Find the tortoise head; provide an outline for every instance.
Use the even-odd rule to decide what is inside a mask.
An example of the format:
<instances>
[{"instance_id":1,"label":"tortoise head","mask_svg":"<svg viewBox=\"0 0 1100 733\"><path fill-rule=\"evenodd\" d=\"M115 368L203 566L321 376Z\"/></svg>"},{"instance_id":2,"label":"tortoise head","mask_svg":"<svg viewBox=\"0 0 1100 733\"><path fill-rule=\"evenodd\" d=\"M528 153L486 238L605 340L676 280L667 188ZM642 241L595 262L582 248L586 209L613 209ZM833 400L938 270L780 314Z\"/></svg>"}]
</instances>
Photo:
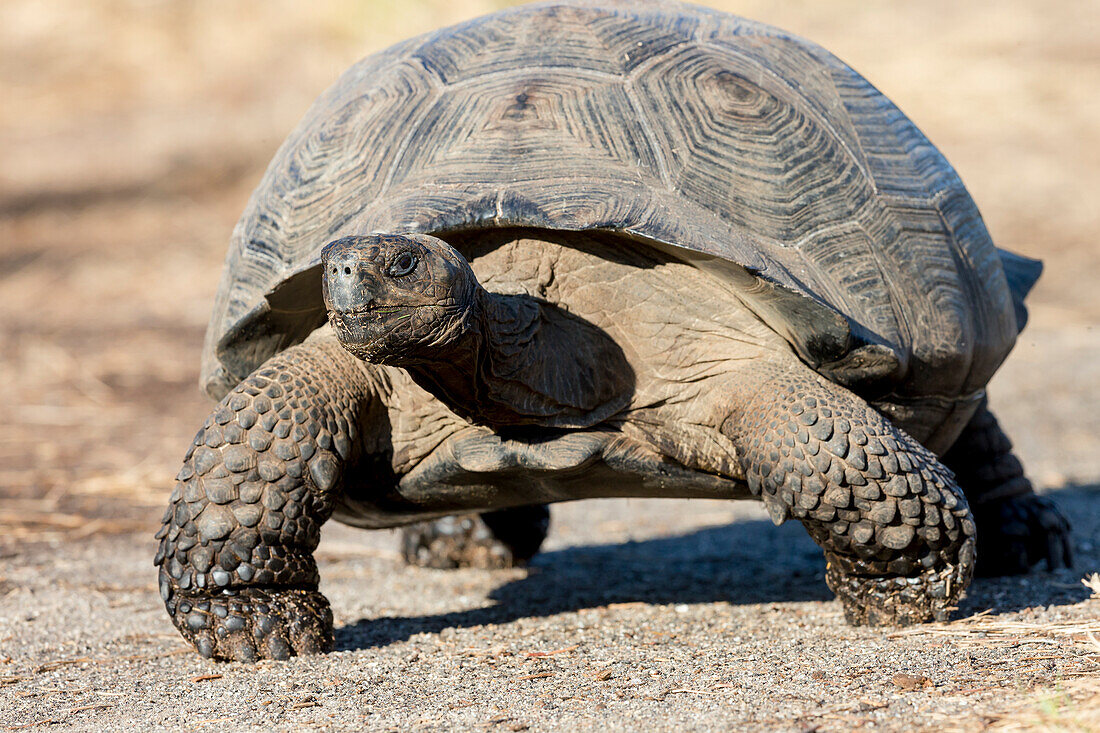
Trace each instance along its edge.
<instances>
[{"instance_id":1,"label":"tortoise head","mask_svg":"<svg viewBox=\"0 0 1100 733\"><path fill-rule=\"evenodd\" d=\"M366 236L349 236L330 243L322 249L323 293L330 323L343 346L360 358L374 363L408 366L447 358L448 348L471 329L480 287L468 263L455 249L437 238L420 234L396 235L375 234Z\"/></svg>"}]
</instances>

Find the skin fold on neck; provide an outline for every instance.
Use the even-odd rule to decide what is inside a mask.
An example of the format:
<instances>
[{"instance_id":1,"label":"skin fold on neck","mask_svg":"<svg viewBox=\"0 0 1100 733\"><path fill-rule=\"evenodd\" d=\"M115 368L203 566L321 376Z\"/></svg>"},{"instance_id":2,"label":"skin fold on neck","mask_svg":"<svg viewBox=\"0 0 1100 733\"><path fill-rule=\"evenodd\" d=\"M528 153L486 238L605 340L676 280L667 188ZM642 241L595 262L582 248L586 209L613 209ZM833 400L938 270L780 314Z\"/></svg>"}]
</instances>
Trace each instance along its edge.
<instances>
[{"instance_id":1,"label":"skin fold on neck","mask_svg":"<svg viewBox=\"0 0 1100 733\"><path fill-rule=\"evenodd\" d=\"M469 421L494 427L531 426L570 428L588 428L623 410L631 400L635 376L619 345L599 328L544 301L525 295L505 295L490 293L478 285L471 295L470 310L457 335L452 334L447 343L405 367L415 381Z\"/></svg>"}]
</instances>

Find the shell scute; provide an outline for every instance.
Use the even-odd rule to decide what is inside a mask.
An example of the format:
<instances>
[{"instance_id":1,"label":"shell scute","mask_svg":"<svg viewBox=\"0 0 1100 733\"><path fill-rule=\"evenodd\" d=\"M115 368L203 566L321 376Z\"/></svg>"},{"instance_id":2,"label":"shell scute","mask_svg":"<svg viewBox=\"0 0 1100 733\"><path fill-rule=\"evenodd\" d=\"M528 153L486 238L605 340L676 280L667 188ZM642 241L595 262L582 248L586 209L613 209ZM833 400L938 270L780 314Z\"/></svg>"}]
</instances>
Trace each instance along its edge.
<instances>
[{"instance_id":1,"label":"shell scute","mask_svg":"<svg viewBox=\"0 0 1100 733\"><path fill-rule=\"evenodd\" d=\"M408 41L358 63L322 96L277 154L235 231L204 354L204 382L211 395L223 392L276 351L304 338L323 318L316 265L320 248L338 236L376 231L437 233L500 226L614 230L674 254L729 281L744 302L789 342L806 362L842 384L903 400L934 394L974 398L1010 349L1023 318L1021 302L1037 268L1017 263L1011 291L997 251L958 175L910 120L864 79L820 47L773 28L705 9L668 4L566 1L508 10Z\"/></svg>"}]
</instances>

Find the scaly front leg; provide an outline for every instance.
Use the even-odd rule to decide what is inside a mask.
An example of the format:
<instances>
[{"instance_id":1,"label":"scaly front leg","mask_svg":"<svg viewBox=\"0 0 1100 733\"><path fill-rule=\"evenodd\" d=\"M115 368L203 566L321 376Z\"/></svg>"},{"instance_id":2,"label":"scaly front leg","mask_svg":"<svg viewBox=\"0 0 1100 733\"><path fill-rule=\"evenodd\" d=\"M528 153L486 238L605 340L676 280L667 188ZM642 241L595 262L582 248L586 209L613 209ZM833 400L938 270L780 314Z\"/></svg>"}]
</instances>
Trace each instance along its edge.
<instances>
[{"instance_id":1,"label":"scaly front leg","mask_svg":"<svg viewBox=\"0 0 1100 733\"><path fill-rule=\"evenodd\" d=\"M226 396L206 421L186 455L159 534L160 546L154 562L160 567L160 592L175 626L202 656L245 661L323 652L333 647L332 614L327 600L318 590L319 575L312 554L318 543L321 525L329 518L346 474L363 452L362 431L376 422L377 384L368 367L340 347L333 339L317 339L277 354Z\"/></svg>"},{"instance_id":2,"label":"scaly front leg","mask_svg":"<svg viewBox=\"0 0 1100 733\"><path fill-rule=\"evenodd\" d=\"M843 603L847 619L855 625L901 625L946 618L973 576L975 553L975 523L969 508L951 473L931 453L855 395L799 364L781 365L755 363L744 368L737 390L744 402L721 427L736 443L750 488L762 498L775 522L797 517L826 553L826 582Z\"/></svg>"}]
</instances>

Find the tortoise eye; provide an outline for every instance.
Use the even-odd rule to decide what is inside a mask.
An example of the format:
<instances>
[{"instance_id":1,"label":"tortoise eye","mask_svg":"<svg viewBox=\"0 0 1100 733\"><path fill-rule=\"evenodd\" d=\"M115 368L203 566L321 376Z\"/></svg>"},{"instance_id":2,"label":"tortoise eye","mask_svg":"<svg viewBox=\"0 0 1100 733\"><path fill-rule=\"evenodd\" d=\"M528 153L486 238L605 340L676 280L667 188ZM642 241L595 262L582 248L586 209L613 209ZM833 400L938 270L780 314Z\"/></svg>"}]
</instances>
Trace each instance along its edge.
<instances>
[{"instance_id":1,"label":"tortoise eye","mask_svg":"<svg viewBox=\"0 0 1100 733\"><path fill-rule=\"evenodd\" d=\"M401 277L410 274L416 267L418 263L417 258L411 252L404 252L397 257L392 263L388 269L388 274L394 277Z\"/></svg>"}]
</instances>

